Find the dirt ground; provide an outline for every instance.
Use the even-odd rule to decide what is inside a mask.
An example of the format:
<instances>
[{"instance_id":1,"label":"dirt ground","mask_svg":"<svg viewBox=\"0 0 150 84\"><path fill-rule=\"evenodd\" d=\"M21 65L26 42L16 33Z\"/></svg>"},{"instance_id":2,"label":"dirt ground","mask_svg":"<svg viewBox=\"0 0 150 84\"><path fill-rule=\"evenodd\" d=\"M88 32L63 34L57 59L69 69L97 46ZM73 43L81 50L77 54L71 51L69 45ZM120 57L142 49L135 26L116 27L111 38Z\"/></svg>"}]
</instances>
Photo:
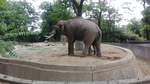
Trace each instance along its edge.
<instances>
[{"instance_id":1,"label":"dirt ground","mask_svg":"<svg viewBox=\"0 0 150 84\"><path fill-rule=\"evenodd\" d=\"M10 83L0 81L0 84L8 84Z\"/></svg>"},{"instance_id":2,"label":"dirt ground","mask_svg":"<svg viewBox=\"0 0 150 84\"><path fill-rule=\"evenodd\" d=\"M10 84L5 82L4 82L0 82L0 84Z\"/></svg>"},{"instance_id":3,"label":"dirt ground","mask_svg":"<svg viewBox=\"0 0 150 84\"><path fill-rule=\"evenodd\" d=\"M17 59L30 61L35 62L37 62L49 64L68 65L72 65L70 66L77 65L83 66L86 65L94 65L107 63L120 59L125 56L126 56L127 53L117 48L115 48L111 46L104 44L102 44L102 57L97 57L93 55L84 57L82 57L82 53L81 51L77 51L75 52L75 56L68 56L67 53L67 44L63 44L58 42L56 43L52 43L53 42L49 43L35 43L31 44L17 45L15 50L18 56Z\"/></svg>"}]
</instances>

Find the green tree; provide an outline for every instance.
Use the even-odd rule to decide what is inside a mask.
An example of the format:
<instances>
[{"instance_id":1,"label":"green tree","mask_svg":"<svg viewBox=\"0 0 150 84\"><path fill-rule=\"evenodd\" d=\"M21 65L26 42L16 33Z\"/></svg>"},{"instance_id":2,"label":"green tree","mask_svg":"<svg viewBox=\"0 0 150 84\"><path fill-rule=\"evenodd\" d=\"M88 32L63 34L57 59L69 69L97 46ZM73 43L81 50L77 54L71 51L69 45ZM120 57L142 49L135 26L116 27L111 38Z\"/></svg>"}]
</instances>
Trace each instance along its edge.
<instances>
[{"instance_id":1,"label":"green tree","mask_svg":"<svg viewBox=\"0 0 150 84\"><path fill-rule=\"evenodd\" d=\"M147 38L145 39L150 40L150 25L144 25L144 26L141 30L141 32L144 38Z\"/></svg>"},{"instance_id":2,"label":"green tree","mask_svg":"<svg viewBox=\"0 0 150 84\"><path fill-rule=\"evenodd\" d=\"M91 1L89 5L88 2L85 8L85 10L89 10L87 11L87 15L91 16L88 18L94 18L98 25L101 29L103 32L103 40L106 41L110 41L110 37L111 38L115 39L112 37L113 32L115 33L117 31L117 27L115 23L121 20L121 14L118 13L118 11L108 5L108 3L106 3L106 0L100 0L97 2L93 2Z\"/></svg>"},{"instance_id":3,"label":"green tree","mask_svg":"<svg viewBox=\"0 0 150 84\"><path fill-rule=\"evenodd\" d=\"M143 23L148 24L150 24L150 6L146 8L143 12L143 20L142 18Z\"/></svg>"},{"instance_id":4,"label":"green tree","mask_svg":"<svg viewBox=\"0 0 150 84\"><path fill-rule=\"evenodd\" d=\"M98 2L94 2L90 1L89 5L88 3L84 6L84 10L87 16L89 16L89 18L95 18L93 19L97 20L97 25L98 23L99 27L102 27L102 23L104 19L104 14L102 13L105 13L107 11L108 7L107 5L106 7L106 1L104 0L103 1L99 0Z\"/></svg>"},{"instance_id":5,"label":"green tree","mask_svg":"<svg viewBox=\"0 0 150 84\"><path fill-rule=\"evenodd\" d=\"M24 36L29 36L26 34L30 34L27 32L29 32L28 27L33 28L33 27L32 23L36 21L37 19L37 14L34 10L34 9L31 4L26 2L27 1L6 1L5 4L1 5L0 8L0 35L1 39L8 40L13 40L17 41L19 40L20 42L23 37L24 39Z\"/></svg>"},{"instance_id":6,"label":"green tree","mask_svg":"<svg viewBox=\"0 0 150 84\"><path fill-rule=\"evenodd\" d=\"M146 8L145 9L143 12L143 19L142 17L143 24L143 28L141 30L142 33L141 33L143 37L144 37L148 40L150 40L150 6L149 6Z\"/></svg>"},{"instance_id":7,"label":"green tree","mask_svg":"<svg viewBox=\"0 0 150 84\"><path fill-rule=\"evenodd\" d=\"M140 31L142 27L142 23L141 22L136 20L137 19L132 19L128 25L127 26L127 30L131 31L131 32L136 34L140 36L141 36L141 31Z\"/></svg>"}]
</instances>

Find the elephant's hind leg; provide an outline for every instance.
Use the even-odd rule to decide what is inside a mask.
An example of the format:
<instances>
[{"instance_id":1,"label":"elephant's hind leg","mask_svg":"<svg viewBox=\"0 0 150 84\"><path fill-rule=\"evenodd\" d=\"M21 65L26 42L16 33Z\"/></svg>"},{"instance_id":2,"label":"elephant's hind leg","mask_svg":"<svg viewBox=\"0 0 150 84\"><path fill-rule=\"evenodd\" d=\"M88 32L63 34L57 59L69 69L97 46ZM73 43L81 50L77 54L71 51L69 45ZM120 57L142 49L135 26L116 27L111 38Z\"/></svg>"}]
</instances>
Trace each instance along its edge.
<instances>
[{"instance_id":1,"label":"elephant's hind leg","mask_svg":"<svg viewBox=\"0 0 150 84\"><path fill-rule=\"evenodd\" d=\"M83 54L85 56L88 55L89 50L91 52L91 46L94 40L94 38L95 36L90 34L90 33L88 35L86 35L86 37L84 38L84 44L85 44L85 46L83 51ZM90 49L90 50L89 49Z\"/></svg>"},{"instance_id":2,"label":"elephant's hind leg","mask_svg":"<svg viewBox=\"0 0 150 84\"><path fill-rule=\"evenodd\" d=\"M101 50L99 41L98 41L94 43L96 50L96 56L101 57Z\"/></svg>"}]
</instances>

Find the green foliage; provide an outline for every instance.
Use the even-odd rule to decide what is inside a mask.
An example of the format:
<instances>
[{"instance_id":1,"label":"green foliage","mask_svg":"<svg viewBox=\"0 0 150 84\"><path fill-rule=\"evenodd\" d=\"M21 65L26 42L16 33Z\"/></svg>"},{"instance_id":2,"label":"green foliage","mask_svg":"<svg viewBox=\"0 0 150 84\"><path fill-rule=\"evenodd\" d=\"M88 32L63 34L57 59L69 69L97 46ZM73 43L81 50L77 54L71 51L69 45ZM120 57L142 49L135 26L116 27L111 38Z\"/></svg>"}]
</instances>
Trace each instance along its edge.
<instances>
[{"instance_id":1,"label":"green foliage","mask_svg":"<svg viewBox=\"0 0 150 84\"><path fill-rule=\"evenodd\" d=\"M150 6L149 6L146 8L145 9L143 12L143 20L142 18L143 24L143 29L142 27L141 32L142 36L148 40L150 40ZM147 1L148 5L150 1Z\"/></svg>"},{"instance_id":2,"label":"green foliage","mask_svg":"<svg viewBox=\"0 0 150 84\"><path fill-rule=\"evenodd\" d=\"M0 40L0 55L5 56L16 56L15 52L13 51L14 47L13 45L14 43L9 41L5 42L7 41Z\"/></svg>"},{"instance_id":3,"label":"green foliage","mask_svg":"<svg viewBox=\"0 0 150 84\"><path fill-rule=\"evenodd\" d=\"M0 8L1 8L6 4L6 0L0 0Z\"/></svg>"},{"instance_id":4,"label":"green foliage","mask_svg":"<svg viewBox=\"0 0 150 84\"><path fill-rule=\"evenodd\" d=\"M39 36L40 34L36 32L30 32L28 29L29 27L33 29L33 28L37 28L33 26L32 23L36 21L38 18L37 19L37 14L34 10L34 9L31 4L26 2L27 1L8 1L2 0L5 1L5 5L4 2L2 6L0 6L0 39L2 39L8 41L22 41L31 42L38 41L41 37Z\"/></svg>"},{"instance_id":5,"label":"green foliage","mask_svg":"<svg viewBox=\"0 0 150 84\"><path fill-rule=\"evenodd\" d=\"M17 33L8 33L3 36L2 39L8 41L8 40L15 41L13 40L21 42L23 42L21 41L26 42L34 42L43 41L41 37L39 32L21 32Z\"/></svg>"},{"instance_id":6,"label":"green foliage","mask_svg":"<svg viewBox=\"0 0 150 84\"><path fill-rule=\"evenodd\" d=\"M142 41L145 40L141 37L140 37L136 34L132 32L125 29L123 29L115 27L116 28L114 28L110 30L111 29L107 30L109 29L105 30L107 29L103 30L105 29L101 30L103 31L103 41L106 42L128 42L130 40Z\"/></svg>"},{"instance_id":7,"label":"green foliage","mask_svg":"<svg viewBox=\"0 0 150 84\"><path fill-rule=\"evenodd\" d=\"M150 24L150 6L146 8L143 12L143 17L142 21L146 24Z\"/></svg>"},{"instance_id":8,"label":"green foliage","mask_svg":"<svg viewBox=\"0 0 150 84\"><path fill-rule=\"evenodd\" d=\"M97 20L99 22L97 22L99 26L103 26L101 24L104 18L105 14L103 14L107 12L109 7L108 7L104 1L101 1L99 0L99 2L94 2L90 1L92 2L85 4L83 7L83 11L87 14L85 15L90 17L88 18L93 18Z\"/></svg>"},{"instance_id":9,"label":"green foliage","mask_svg":"<svg viewBox=\"0 0 150 84\"><path fill-rule=\"evenodd\" d=\"M32 42L36 42L41 40L40 33L38 32L29 32L26 27L16 28L13 27L9 25L8 27L5 23L0 23L0 38L6 41L17 41Z\"/></svg>"},{"instance_id":10,"label":"green foliage","mask_svg":"<svg viewBox=\"0 0 150 84\"><path fill-rule=\"evenodd\" d=\"M150 40L150 25L144 25L144 26L141 30L141 32L144 38L147 38L145 39Z\"/></svg>"},{"instance_id":11,"label":"green foliage","mask_svg":"<svg viewBox=\"0 0 150 84\"><path fill-rule=\"evenodd\" d=\"M67 0L57 0L52 3L45 2L41 4L40 8L43 10L42 16L41 16L43 21L41 25L41 33L39 32L32 32L27 29L29 28L33 29L36 28L33 24L34 22L38 20L37 15L32 5L24 0L25 1L14 1L0 0L0 39L2 39L7 41L11 40L12 41L19 41L32 42L43 41L45 35L49 35L47 34L52 31L53 27L52 26L56 24L57 21L61 20L70 19L73 15L71 9L74 9L72 4ZM149 26L144 26L142 29L141 22L134 21L134 20L127 26L128 32L124 32L124 30L117 28L116 24L115 23L120 20L120 15L117 10L115 10L111 7L109 7L105 0L99 0L99 2L92 2L84 4L83 8L83 12L86 13L86 16L93 19L93 17L102 30L103 32L103 41L116 42L124 42L128 40L140 40L139 36L142 36L148 39L149 39ZM150 18L149 11L150 7L147 7L145 11L143 13L144 17L143 19L143 23L147 25L150 25L149 16ZM58 31L54 38L56 39L59 38L59 33Z\"/></svg>"},{"instance_id":12,"label":"green foliage","mask_svg":"<svg viewBox=\"0 0 150 84\"><path fill-rule=\"evenodd\" d=\"M84 9L86 13L87 16L89 16L89 18L94 18L95 20L95 21L101 29L103 33L103 37L102 40L106 42L120 42L119 38L121 38L118 36L122 35L122 31L120 31L115 24L115 22L119 21L120 19L120 14L118 14L117 10L116 10L113 8L108 6L106 2L104 1L106 0L101 1L103 0L99 0L98 2L92 2L92 0L89 4L88 2L87 5L85 5Z\"/></svg>"},{"instance_id":13,"label":"green foliage","mask_svg":"<svg viewBox=\"0 0 150 84\"><path fill-rule=\"evenodd\" d=\"M90 16L90 18L94 18L95 20L98 24L98 25L101 29L103 33L103 38L101 39L105 42L127 42L129 40L142 40L144 39L138 36L141 36L141 34L140 30L142 25L141 22L137 21L133 19L127 27L128 32L122 29L117 27L115 23L121 20L121 14L118 13L118 11L111 7L107 5L108 4L104 1L106 0L100 0L97 2L93 2L91 1L89 5L88 2L84 9L86 10L84 11L88 10L87 12L87 16Z\"/></svg>"},{"instance_id":14,"label":"green foliage","mask_svg":"<svg viewBox=\"0 0 150 84\"><path fill-rule=\"evenodd\" d=\"M35 21L35 18L36 14L34 10L30 4L26 2L20 1L10 1L8 2L7 0L7 3L1 7L0 8L0 23L2 22L8 25L13 25L13 27L18 28L20 28L22 26L29 26L27 25L31 24L31 22Z\"/></svg>"},{"instance_id":15,"label":"green foliage","mask_svg":"<svg viewBox=\"0 0 150 84\"><path fill-rule=\"evenodd\" d=\"M140 41L144 41L145 39L141 37L138 37L140 36L130 31L126 31L124 32L127 39L128 40Z\"/></svg>"},{"instance_id":16,"label":"green foliage","mask_svg":"<svg viewBox=\"0 0 150 84\"><path fill-rule=\"evenodd\" d=\"M103 28L102 30L103 34L101 35L103 35L102 40L105 42L120 42L120 40L123 41L122 40L124 40L124 39L121 40L120 38L122 38L120 37L124 34L123 33L119 28L115 28L112 30L111 30L107 28Z\"/></svg>"},{"instance_id":17,"label":"green foliage","mask_svg":"<svg viewBox=\"0 0 150 84\"><path fill-rule=\"evenodd\" d=\"M141 31L140 31L142 27L142 26L141 22L134 19L133 18L127 26L127 30L132 32L132 33L136 34L140 36L142 36L141 33Z\"/></svg>"},{"instance_id":18,"label":"green foliage","mask_svg":"<svg viewBox=\"0 0 150 84\"><path fill-rule=\"evenodd\" d=\"M4 35L6 33L8 29L6 24L4 23L0 23L0 35Z\"/></svg>"}]
</instances>

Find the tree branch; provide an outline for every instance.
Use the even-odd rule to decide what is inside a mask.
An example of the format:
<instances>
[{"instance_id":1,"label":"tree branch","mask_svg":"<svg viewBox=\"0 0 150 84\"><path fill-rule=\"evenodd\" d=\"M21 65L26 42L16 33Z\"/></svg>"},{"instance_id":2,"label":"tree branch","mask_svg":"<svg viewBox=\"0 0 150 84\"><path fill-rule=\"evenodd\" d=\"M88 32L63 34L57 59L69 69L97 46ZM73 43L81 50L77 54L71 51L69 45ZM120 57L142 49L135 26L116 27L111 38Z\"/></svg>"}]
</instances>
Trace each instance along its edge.
<instances>
[{"instance_id":1,"label":"tree branch","mask_svg":"<svg viewBox=\"0 0 150 84\"><path fill-rule=\"evenodd\" d=\"M71 3L72 1L72 6L77 17L78 16L82 16L82 8L84 0L80 0L80 4L78 4L76 0L70 0Z\"/></svg>"},{"instance_id":2,"label":"tree branch","mask_svg":"<svg viewBox=\"0 0 150 84\"><path fill-rule=\"evenodd\" d=\"M77 15L78 11L77 13L77 7L76 9L77 5L77 2L74 0L68 0L70 1L73 8L75 14Z\"/></svg>"}]
</instances>

